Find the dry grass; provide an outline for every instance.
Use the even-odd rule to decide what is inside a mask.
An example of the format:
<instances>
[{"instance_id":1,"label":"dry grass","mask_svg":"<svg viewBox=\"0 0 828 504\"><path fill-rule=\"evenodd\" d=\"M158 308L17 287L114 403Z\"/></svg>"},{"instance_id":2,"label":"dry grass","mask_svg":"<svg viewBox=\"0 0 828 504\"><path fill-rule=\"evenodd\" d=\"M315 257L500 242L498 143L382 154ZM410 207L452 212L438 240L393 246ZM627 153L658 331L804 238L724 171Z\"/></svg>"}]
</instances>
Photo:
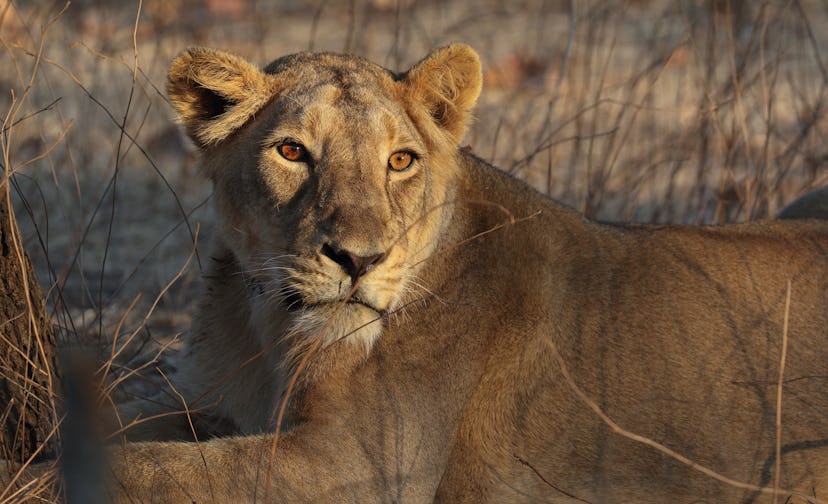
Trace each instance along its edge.
<instances>
[{"instance_id":1,"label":"dry grass","mask_svg":"<svg viewBox=\"0 0 828 504\"><path fill-rule=\"evenodd\" d=\"M210 240L209 186L196 174L193 149L170 120L172 113L163 91L167 64L185 46L197 44L232 50L263 64L280 55L306 49L354 52L398 70L408 67L431 48L453 41L467 41L481 53L487 80L468 142L477 153L547 193L595 218L652 222L716 223L765 218L808 189L828 184L826 129L827 62L820 50L828 41L828 7L816 0L774 3L742 1L673 2L665 0L466 2L353 0L349 2L154 0L133 3L84 0L67 7L59 2L0 0L0 108L17 112L4 134L14 207L62 343L96 350L112 401L144 393L159 377L153 368L168 369L165 350L177 347L177 336L187 328L200 273L199 243Z\"/></svg>"}]
</instances>

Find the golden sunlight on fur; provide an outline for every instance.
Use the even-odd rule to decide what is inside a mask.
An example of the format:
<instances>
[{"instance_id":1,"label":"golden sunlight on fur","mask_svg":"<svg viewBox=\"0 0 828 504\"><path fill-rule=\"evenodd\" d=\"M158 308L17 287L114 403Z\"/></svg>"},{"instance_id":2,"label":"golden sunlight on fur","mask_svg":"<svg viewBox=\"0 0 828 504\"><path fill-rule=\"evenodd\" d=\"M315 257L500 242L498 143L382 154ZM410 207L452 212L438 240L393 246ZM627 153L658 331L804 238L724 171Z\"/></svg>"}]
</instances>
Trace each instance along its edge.
<instances>
[{"instance_id":1,"label":"golden sunlight on fur","mask_svg":"<svg viewBox=\"0 0 828 504\"><path fill-rule=\"evenodd\" d=\"M352 55L304 53L281 57L262 70L237 56L200 47L185 51L170 65L168 93L182 125L201 150L201 172L213 182L220 224L199 313L178 360L174 394L164 391L150 401L128 403L120 412L123 422L161 415L126 432L131 442L112 448L110 491L115 502L502 502L679 503L828 502L828 222L774 221L715 227L606 225L588 220L458 147L481 89L482 67L474 50L459 43L435 50L407 72L395 73ZM779 373L782 344L786 346L785 375Z\"/></svg>"}]
</instances>

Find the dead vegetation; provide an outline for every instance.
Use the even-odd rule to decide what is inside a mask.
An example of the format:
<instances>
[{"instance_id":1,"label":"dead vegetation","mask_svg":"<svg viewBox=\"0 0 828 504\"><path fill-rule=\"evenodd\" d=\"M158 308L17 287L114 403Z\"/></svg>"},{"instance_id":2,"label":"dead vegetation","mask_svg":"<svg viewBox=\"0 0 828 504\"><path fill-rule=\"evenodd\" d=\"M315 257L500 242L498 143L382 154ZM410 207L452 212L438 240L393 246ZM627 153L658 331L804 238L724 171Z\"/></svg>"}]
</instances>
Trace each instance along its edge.
<instances>
[{"instance_id":1,"label":"dead vegetation","mask_svg":"<svg viewBox=\"0 0 828 504\"><path fill-rule=\"evenodd\" d=\"M0 102L6 119L2 134L4 180L61 346L81 346L98 356L100 378L106 377L102 402L143 394L168 371L167 351L176 349L178 335L187 328L200 274L199 244L210 236L209 186L197 175L191 146L170 120L172 114L164 92L166 65L185 46L200 44L232 50L263 64L282 54L308 49L354 52L396 69L405 68L429 49L453 41L468 42L483 55L486 84L468 142L476 153L594 218L651 222L717 223L766 218L805 191L828 184L826 132L827 36L828 9L821 1L769 2L711 0L703 2L526 0L518 2L273 1L152 0L132 3L85 0L74 3L2 0L0 4ZM9 326L0 320L0 336ZM15 498L7 491L0 500Z\"/></svg>"}]
</instances>

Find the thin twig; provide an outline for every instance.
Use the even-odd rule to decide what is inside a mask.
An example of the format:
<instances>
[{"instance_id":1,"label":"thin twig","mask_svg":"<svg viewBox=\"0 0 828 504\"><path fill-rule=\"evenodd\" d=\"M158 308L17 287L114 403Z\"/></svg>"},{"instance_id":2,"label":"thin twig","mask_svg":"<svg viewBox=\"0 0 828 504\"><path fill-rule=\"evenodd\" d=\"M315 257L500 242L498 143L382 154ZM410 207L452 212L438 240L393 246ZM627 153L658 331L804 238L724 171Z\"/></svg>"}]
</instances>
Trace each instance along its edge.
<instances>
[{"instance_id":1,"label":"thin twig","mask_svg":"<svg viewBox=\"0 0 828 504\"><path fill-rule=\"evenodd\" d=\"M777 384L776 409L776 435L775 458L775 469L773 489L774 491L774 504L778 502L781 471L782 439L782 403L784 376L787 352L789 315L791 298L791 280L787 279L786 296L782 340L782 344L779 367L779 372Z\"/></svg>"}]
</instances>

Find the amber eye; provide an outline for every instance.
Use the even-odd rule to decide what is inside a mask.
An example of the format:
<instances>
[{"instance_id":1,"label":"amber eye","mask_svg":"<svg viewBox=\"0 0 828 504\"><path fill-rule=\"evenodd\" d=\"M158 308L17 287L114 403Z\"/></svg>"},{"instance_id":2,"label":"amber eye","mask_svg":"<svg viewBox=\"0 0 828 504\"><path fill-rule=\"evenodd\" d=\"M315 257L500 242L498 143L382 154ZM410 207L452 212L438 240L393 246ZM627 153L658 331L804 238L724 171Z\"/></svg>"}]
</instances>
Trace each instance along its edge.
<instances>
[{"instance_id":1,"label":"amber eye","mask_svg":"<svg viewBox=\"0 0 828 504\"><path fill-rule=\"evenodd\" d=\"M396 152L389 157L388 164L389 168L395 171L403 171L409 168L415 159L413 154L409 152L404 151Z\"/></svg>"},{"instance_id":2,"label":"amber eye","mask_svg":"<svg viewBox=\"0 0 828 504\"><path fill-rule=\"evenodd\" d=\"M303 145L293 142L288 142L278 145L277 149L281 156L290 161L294 161L296 162L305 160L307 156L307 150Z\"/></svg>"}]
</instances>

